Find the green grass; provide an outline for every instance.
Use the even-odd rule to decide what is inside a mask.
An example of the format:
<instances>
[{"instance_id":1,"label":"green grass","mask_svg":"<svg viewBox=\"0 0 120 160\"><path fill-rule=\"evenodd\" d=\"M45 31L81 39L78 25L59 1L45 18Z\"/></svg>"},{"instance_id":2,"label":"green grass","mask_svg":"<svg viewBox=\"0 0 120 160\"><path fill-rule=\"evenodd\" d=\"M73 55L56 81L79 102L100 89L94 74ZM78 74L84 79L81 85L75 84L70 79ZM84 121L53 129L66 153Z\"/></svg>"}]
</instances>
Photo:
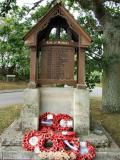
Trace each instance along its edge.
<instances>
[{"instance_id":1,"label":"green grass","mask_svg":"<svg viewBox=\"0 0 120 160\"><path fill-rule=\"evenodd\" d=\"M93 121L101 122L101 123L104 127L110 134L112 137L120 147L120 114L118 113L102 113L100 109L101 107L101 99L99 98L92 98L91 101L91 109L92 117Z\"/></svg>"},{"instance_id":2,"label":"green grass","mask_svg":"<svg viewBox=\"0 0 120 160\"><path fill-rule=\"evenodd\" d=\"M4 108L1 108L0 111L0 135L4 130L5 129L14 121L14 120L20 116L20 112L22 108L22 106L20 105L14 105L12 106L8 106Z\"/></svg>"},{"instance_id":3,"label":"green grass","mask_svg":"<svg viewBox=\"0 0 120 160\"><path fill-rule=\"evenodd\" d=\"M18 89L22 89L27 88L27 83L25 82L6 82L0 81L0 90L8 90L13 89L11 90Z\"/></svg>"}]
</instances>

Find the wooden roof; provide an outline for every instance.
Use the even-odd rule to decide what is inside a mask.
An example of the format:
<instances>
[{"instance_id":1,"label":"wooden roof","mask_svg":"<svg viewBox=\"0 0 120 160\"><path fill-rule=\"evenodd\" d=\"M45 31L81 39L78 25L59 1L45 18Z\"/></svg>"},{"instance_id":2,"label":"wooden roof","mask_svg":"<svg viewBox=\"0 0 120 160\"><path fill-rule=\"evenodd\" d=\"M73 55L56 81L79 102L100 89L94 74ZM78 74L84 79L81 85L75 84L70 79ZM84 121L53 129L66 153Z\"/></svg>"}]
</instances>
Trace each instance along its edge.
<instances>
[{"instance_id":1,"label":"wooden roof","mask_svg":"<svg viewBox=\"0 0 120 160\"><path fill-rule=\"evenodd\" d=\"M45 16L42 17L27 33L24 37L24 39L26 42L26 44L30 45L34 45L37 43L35 42L37 38L36 37L38 33L42 30L43 30L50 20L52 18L59 15L65 18L70 26L71 30L72 29L80 36L81 44L85 46L89 46L91 43L91 38L84 30L80 25L69 12L61 3L58 3L46 13Z\"/></svg>"}]
</instances>

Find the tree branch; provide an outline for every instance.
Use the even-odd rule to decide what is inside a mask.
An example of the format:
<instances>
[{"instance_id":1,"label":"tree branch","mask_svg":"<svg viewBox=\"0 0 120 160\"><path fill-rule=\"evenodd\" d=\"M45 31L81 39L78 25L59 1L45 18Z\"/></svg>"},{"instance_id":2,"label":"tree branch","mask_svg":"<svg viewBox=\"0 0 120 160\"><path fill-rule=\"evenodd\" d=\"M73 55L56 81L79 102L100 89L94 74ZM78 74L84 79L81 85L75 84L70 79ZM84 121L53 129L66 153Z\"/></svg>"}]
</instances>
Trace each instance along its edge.
<instances>
[{"instance_id":1,"label":"tree branch","mask_svg":"<svg viewBox=\"0 0 120 160\"><path fill-rule=\"evenodd\" d=\"M93 0L93 10L96 17L98 19L102 26L103 25L104 25L105 22L104 22L106 14L106 12L103 2L100 0Z\"/></svg>"},{"instance_id":2,"label":"tree branch","mask_svg":"<svg viewBox=\"0 0 120 160\"><path fill-rule=\"evenodd\" d=\"M45 0L40 0L36 2L35 2L33 7L30 9L32 10L36 8L42 1L43 1Z\"/></svg>"},{"instance_id":3,"label":"tree branch","mask_svg":"<svg viewBox=\"0 0 120 160\"><path fill-rule=\"evenodd\" d=\"M92 10L94 13L96 18L97 18L101 25L105 24L104 23L104 19L106 14L106 12L103 2L106 0L83 0L85 1L80 0L76 0L74 1L80 4L80 5L83 9Z\"/></svg>"},{"instance_id":4,"label":"tree branch","mask_svg":"<svg viewBox=\"0 0 120 160\"><path fill-rule=\"evenodd\" d=\"M39 4L45 0L40 0L36 2L35 1L34 5L30 10L30 11L36 8L36 6L37 8ZM54 5L56 1L57 0L52 0L51 3L50 3L48 8L51 8L53 4Z\"/></svg>"}]
</instances>

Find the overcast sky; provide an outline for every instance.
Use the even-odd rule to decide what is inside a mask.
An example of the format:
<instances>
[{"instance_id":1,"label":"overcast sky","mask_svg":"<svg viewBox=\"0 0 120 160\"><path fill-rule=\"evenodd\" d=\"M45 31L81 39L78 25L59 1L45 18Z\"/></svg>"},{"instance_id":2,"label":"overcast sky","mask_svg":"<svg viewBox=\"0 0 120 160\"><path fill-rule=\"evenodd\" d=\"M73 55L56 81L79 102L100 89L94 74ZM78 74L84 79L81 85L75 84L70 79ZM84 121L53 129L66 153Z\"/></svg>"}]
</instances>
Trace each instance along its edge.
<instances>
[{"instance_id":1,"label":"overcast sky","mask_svg":"<svg viewBox=\"0 0 120 160\"><path fill-rule=\"evenodd\" d=\"M39 0L17 0L17 4L20 6L25 5L34 5L32 4L38 1ZM46 4L46 0L45 0L41 3L42 5Z\"/></svg>"},{"instance_id":2,"label":"overcast sky","mask_svg":"<svg viewBox=\"0 0 120 160\"><path fill-rule=\"evenodd\" d=\"M17 0L17 4L20 6L25 5L33 7L32 6L34 5L32 4L38 1L39 0ZM75 19L76 17L77 19L78 13L79 12L71 10L70 12L74 15ZM41 4L41 5L45 5L48 0L44 0Z\"/></svg>"}]
</instances>

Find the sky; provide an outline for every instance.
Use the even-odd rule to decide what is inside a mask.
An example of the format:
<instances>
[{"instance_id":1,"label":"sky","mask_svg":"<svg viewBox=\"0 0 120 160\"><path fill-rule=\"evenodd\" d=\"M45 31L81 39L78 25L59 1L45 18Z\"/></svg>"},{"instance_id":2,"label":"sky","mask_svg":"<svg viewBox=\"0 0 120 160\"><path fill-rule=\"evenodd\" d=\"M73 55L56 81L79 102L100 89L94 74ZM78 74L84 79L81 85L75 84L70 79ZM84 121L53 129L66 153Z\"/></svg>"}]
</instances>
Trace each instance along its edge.
<instances>
[{"instance_id":1,"label":"sky","mask_svg":"<svg viewBox=\"0 0 120 160\"><path fill-rule=\"evenodd\" d=\"M32 6L33 4L34 3L38 1L39 0L26 0L28 1L24 0L17 0L17 3L19 6L26 5ZM46 4L46 0L45 0L40 4L45 5Z\"/></svg>"},{"instance_id":2,"label":"sky","mask_svg":"<svg viewBox=\"0 0 120 160\"><path fill-rule=\"evenodd\" d=\"M39 0L17 0L17 4L20 6L25 5L33 7L32 6L34 5L32 4L38 1ZM74 15L75 19L76 17L77 19L78 13L79 12L71 10L70 12ZM48 0L44 0L41 4L41 5L45 5Z\"/></svg>"}]
</instances>

